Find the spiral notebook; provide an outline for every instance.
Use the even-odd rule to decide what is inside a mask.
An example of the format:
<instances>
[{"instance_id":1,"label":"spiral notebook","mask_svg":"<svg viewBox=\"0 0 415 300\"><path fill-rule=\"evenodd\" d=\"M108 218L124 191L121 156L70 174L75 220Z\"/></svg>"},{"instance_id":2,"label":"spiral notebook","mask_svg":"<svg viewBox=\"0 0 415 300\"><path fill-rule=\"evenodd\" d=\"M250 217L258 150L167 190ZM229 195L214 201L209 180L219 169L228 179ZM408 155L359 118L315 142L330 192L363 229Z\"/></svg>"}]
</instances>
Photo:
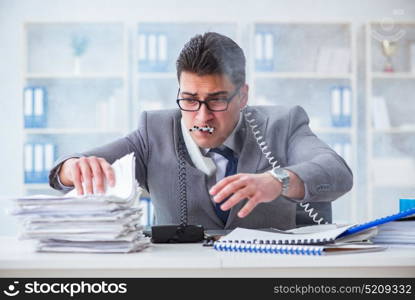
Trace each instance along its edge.
<instances>
[{"instance_id":1,"label":"spiral notebook","mask_svg":"<svg viewBox=\"0 0 415 300\"><path fill-rule=\"evenodd\" d=\"M219 251L236 252L261 253L277 254L298 255L316 256L338 254L383 251L387 247L370 244L340 244L316 246L300 245L280 245L273 243L252 243L243 241L239 242L218 241L214 243L214 249Z\"/></svg>"},{"instance_id":2,"label":"spiral notebook","mask_svg":"<svg viewBox=\"0 0 415 300\"><path fill-rule=\"evenodd\" d=\"M320 255L346 253L350 253L385 250L385 247L361 242L369 240L377 234L377 226L386 223L406 217L410 216L415 214L415 207L405 211L368 222L360 224L344 225L329 224L308 226L285 231L272 228L259 230L253 229L237 228L214 243L214 249L221 251L252 252L255 253L272 253L306 255Z\"/></svg>"},{"instance_id":3,"label":"spiral notebook","mask_svg":"<svg viewBox=\"0 0 415 300\"><path fill-rule=\"evenodd\" d=\"M237 228L228 234L220 238L217 242L234 243L268 244L283 245L321 245L334 243L339 236L355 225L339 226L332 224L328 224L326 225L313 225L285 231L272 228L266 229L255 229ZM360 235L355 235L353 241L361 241L368 238L363 238L363 233ZM370 235L376 234L375 232Z\"/></svg>"},{"instance_id":4,"label":"spiral notebook","mask_svg":"<svg viewBox=\"0 0 415 300\"><path fill-rule=\"evenodd\" d=\"M235 252L262 253L279 254L306 255L323 255L366 252L385 250L385 247L371 244L363 241L368 239L376 234L376 228L367 229L362 233L353 235L353 238L343 238L341 242L335 241L339 236L354 225L338 227L330 223L329 225L321 225L309 226L287 231L282 231L274 229L262 230L258 230L239 228L235 229L229 234L224 236L214 243L213 248L218 251ZM358 243L345 243L345 241L353 241Z\"/></svg>"}]
</instances>

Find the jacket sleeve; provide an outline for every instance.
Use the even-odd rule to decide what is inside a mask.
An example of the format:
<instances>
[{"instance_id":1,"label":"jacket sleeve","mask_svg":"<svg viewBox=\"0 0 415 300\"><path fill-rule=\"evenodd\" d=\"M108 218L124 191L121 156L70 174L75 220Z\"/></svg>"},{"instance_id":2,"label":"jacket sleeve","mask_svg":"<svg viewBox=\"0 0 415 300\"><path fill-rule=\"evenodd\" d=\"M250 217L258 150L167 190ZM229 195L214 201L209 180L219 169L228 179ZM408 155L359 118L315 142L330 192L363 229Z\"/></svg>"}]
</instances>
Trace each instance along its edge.
<instances>
[{"instance_id":1,"label":"jacket sleeve","mask_svg":"<svg viewBox=\"0 0 415 300\"><path fill-rule=\"evenodd\" d=\"M308 196L300 201L313 202L332 201L349 191L353 185L353 176L352 172L343 159L333 150L326 144L319 139L311 130L309 126L309 119L306 113L302 107L296 106L289 112L289 124L287 142L287 159L288 163L285 168L293 172L299 176L305 184Z\"/></svg>"},{"instance_id":2,"label":"jacket sleeve","mask_svg":"<svg viewBox=\"0 0 415 300\"><path fill-rule=\"evenodd\" d=\"M147 185L147 167L148 151L147 120L147 116L145 112L143 112L140 118L138 129L125 136L105 145L83 152L63 156L58 159L49 174L49 184L52 188L66 192L67 191L58 179L58 174L62 164L70 158L75 158L93 156L104 158L108 162L111 164L116 160L132 152L134 152L136 159L136 178L140 185L142 187L148 190Z\"/></svg>"}]
</instances>

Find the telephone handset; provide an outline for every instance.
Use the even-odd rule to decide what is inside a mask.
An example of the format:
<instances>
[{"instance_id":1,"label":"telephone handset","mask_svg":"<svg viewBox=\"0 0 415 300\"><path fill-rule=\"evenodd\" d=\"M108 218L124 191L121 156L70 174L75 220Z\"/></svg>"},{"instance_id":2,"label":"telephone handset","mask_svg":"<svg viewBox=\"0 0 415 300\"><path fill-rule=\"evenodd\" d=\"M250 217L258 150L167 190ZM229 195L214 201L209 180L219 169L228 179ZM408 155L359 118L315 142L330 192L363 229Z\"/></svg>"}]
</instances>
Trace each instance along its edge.
<instances>
[{"instance_id":1,"label":"telephone handset","mask_svg":"<svg viewBox=\"0 0 415 300\"><path fill-rule=\"evenodd\" d=\"M264 138L261 133L257 128L256 120L249 117L253 114L247 111L245 106L243 110L247 124L250 127L254 137L260 149L264 156L268 161L272 168L280 168L278 162L272 155L271 151L267 151L268 146ZM311 207L309 202L298 203L302 207L307 215L312 219L314 223L321 224L321 223L328 224L328 222L322 217L318 220L318 211L314 212L315 209Z\"/></svg>"}]
</instances>

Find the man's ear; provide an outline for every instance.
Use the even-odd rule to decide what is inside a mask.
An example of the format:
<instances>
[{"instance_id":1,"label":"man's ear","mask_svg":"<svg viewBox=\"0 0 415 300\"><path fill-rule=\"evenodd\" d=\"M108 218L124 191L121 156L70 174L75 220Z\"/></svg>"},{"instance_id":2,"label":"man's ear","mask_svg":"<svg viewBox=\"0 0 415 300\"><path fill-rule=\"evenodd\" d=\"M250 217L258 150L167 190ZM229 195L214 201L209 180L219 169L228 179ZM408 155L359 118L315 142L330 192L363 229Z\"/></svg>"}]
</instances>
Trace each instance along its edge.
<instances>
[{"instance_id":1,"label":"man's ear","mask_svg":"<svg viewBox=\"0 0 415 300\"><path fill-rule=\"evenodd\" d=\"M244 84L240 89L240 97L241 95L240 102L240 108L241 110L247 105L248 101L248 96L249 88L248 84Z\"/></svg>"}]
</instances>

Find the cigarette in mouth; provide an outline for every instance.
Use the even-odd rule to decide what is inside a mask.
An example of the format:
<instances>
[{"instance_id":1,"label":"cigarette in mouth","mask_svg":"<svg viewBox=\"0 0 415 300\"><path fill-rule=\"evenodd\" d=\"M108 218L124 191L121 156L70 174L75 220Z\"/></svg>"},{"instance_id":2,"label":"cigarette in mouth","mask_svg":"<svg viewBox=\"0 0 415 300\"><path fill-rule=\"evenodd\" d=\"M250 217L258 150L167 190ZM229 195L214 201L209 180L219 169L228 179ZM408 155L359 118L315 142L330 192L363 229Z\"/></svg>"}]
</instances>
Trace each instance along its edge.
<instances>
[{"instance_id":1,"label":"cigarette in mouth","mask_svg":"<svg viewBox=\"0 0 415 300\"><path fill-rule=\"evenodd\" d=\"M194 131L200 131L209 132L209 134L212 134L213 133L215 129L214 128L207 125L201 127L194 125L196 126L194 126L188 130L191 132Z\"/></svg>"}]
</instances>

